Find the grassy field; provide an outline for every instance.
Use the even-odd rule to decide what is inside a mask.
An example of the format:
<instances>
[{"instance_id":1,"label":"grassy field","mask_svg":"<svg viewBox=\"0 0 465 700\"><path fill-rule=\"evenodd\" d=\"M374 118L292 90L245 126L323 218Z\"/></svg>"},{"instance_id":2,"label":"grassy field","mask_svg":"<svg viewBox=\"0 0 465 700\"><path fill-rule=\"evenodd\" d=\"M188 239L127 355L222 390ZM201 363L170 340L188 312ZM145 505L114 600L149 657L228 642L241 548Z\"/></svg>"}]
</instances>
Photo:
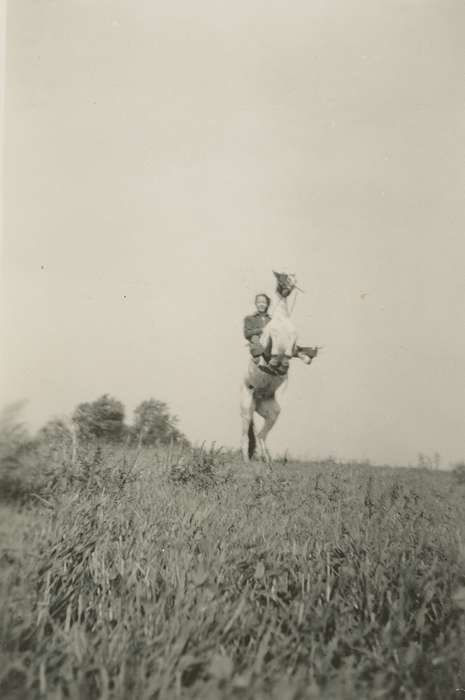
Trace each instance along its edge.
<instances>
[{"instance_id":1,"label":"grassy field","mask_svg":"<svg viewBox=\"0 0 465 700\"><path fill-rule=\"evenodd\" d=\"M0 695L4 700L37 698L108 699L242 698L292 700L300 698L457 698L465 684L465 486L455 481L452 474L423 470L378 468L355 464L278 462L270 471L262 465L244 466L234 455L211 450L177 453L145 450L137 457L89 449L86 458L50 473L39 492L22 503L4 503L1 508L0 541L1 630Z\"/></svg>"}]
</instances>

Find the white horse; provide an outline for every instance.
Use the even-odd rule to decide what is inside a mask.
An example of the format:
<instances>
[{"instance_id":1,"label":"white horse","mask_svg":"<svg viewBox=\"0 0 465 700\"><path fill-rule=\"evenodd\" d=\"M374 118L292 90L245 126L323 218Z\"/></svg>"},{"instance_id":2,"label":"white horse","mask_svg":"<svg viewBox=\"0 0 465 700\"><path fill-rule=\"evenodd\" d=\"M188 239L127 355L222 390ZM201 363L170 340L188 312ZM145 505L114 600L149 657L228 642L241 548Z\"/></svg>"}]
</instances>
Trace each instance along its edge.
<instances>
[{"instance_id":1,"label":"white horse","mask_svg":"<svg viewBox=\"0 0 465 700\"><path fill-rule=\"evenodd\" d=\"M260 340L262 346L270 350L268 363L263 357L258 365L251 360L241 388L242 452L244 461L249 461L257 451L259 457L270 463L271 457L266 445L266 438L279 417L280 407L275 396L277 390L287 378L291 357L298 357L308 365L316 355L319 348L296 349L297 333L291 320L288 300L291 294L297 287L295 276L274 272L277 279L276 302L271 319L263 330ZM254 415L256 411L264 420L263 426L259 432L255 432Z\"/></svg>"}]
</instances>

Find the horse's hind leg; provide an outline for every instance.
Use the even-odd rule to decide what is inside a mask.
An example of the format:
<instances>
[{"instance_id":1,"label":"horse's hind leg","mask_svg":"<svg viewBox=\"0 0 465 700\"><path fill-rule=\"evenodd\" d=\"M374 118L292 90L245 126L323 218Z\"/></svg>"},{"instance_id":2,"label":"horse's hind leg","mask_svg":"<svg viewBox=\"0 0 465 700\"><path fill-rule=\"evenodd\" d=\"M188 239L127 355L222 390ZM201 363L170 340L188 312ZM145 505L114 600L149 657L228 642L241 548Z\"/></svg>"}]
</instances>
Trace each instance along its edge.
<instances>
[{"instance_id":1,"label":"horse's hind leg","mask_svg":"<svg viewBox=\"0 0 465 700\"><path fill-rule=\"evenodd\" d=\"M241 450L244 461L247 462L250 460L249 443L249 431L252 425L253 430L253 416L255 408L255 402L252 391L243 385L241 392L241 403L240 407L242 427Z\"/></svg>"},{"instance_id":2,"label":"horse's hind leg","mask_svg":"<svg viewBox=\"0 0 465 700\"><path fill-rule=\"evenodd\" d=\"M276 422L280 413L280 407L275 397L257 402L256 410L258 414L264 418L264 424L257 436L257 441L260 453L263 458L267 463L271 463L271 456L266 445L266 438Z\"/></svg>"}]
</instances>

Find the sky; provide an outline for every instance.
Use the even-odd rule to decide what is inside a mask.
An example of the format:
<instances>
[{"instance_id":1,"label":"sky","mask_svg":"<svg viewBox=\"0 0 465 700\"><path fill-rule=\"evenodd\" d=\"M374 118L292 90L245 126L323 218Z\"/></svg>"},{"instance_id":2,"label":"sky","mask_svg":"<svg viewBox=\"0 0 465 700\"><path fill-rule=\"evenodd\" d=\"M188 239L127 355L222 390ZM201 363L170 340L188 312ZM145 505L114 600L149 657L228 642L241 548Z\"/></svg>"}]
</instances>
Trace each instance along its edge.
<instances>
[{"instance_id":1,"label":"sky","mask_svg":"<svg viewBox=\"0 0 465 700\"><path fill-rule=\"evenodd\" d=\"M416 464L418 453L440 453L443 465L465 458L465 207L465 4L460 0L293 0L196 0L98 0L16 0L6 2L5 88L3 105L1 282L2 296L1 404L27 398L25 417L34 430L53 416L71 413L78 403L109 393L125 403L128 422L137 403L151 397L167 401L190 440L237 447L240 438L239 389L248 360L241 326L257 292L274 290L272 269L295 273L305 293L297 296L293 317L302 344L324 346L310 367L293 361L288 385L280 395L282 414L268 441L273 452L311 458L364 459L396 465Z\"/></svg>"}]
</instances>

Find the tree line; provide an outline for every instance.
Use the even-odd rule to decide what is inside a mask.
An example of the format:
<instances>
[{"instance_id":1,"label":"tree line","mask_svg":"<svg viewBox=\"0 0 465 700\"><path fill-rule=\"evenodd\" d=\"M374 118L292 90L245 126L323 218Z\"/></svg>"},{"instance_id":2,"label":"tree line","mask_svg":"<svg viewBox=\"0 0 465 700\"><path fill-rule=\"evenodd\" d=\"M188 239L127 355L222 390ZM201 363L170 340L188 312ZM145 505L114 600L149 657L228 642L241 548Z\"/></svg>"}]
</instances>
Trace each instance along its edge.
<instances>
[{"instance_id":1,"label":"tree line","mask_svg":"<svg viewBox=\"0 0 465 700\"><path fill-rule=\"evenodd\" d=\"M188 440L178 427L178 418L170 412L169 406L165 402L151 398L143 401L136 407L132 424L127 424L125 418L125 408L122 402L108 394L104 394L94 401L81 403L74 409L70 421L59 418L51 420L40 429L39 436L46 439L55 437L64 431L75 430L79 440L97 440L110 443L128 442L146 446L175 443L189 445Z\"/></svg>"}]
</instances>

